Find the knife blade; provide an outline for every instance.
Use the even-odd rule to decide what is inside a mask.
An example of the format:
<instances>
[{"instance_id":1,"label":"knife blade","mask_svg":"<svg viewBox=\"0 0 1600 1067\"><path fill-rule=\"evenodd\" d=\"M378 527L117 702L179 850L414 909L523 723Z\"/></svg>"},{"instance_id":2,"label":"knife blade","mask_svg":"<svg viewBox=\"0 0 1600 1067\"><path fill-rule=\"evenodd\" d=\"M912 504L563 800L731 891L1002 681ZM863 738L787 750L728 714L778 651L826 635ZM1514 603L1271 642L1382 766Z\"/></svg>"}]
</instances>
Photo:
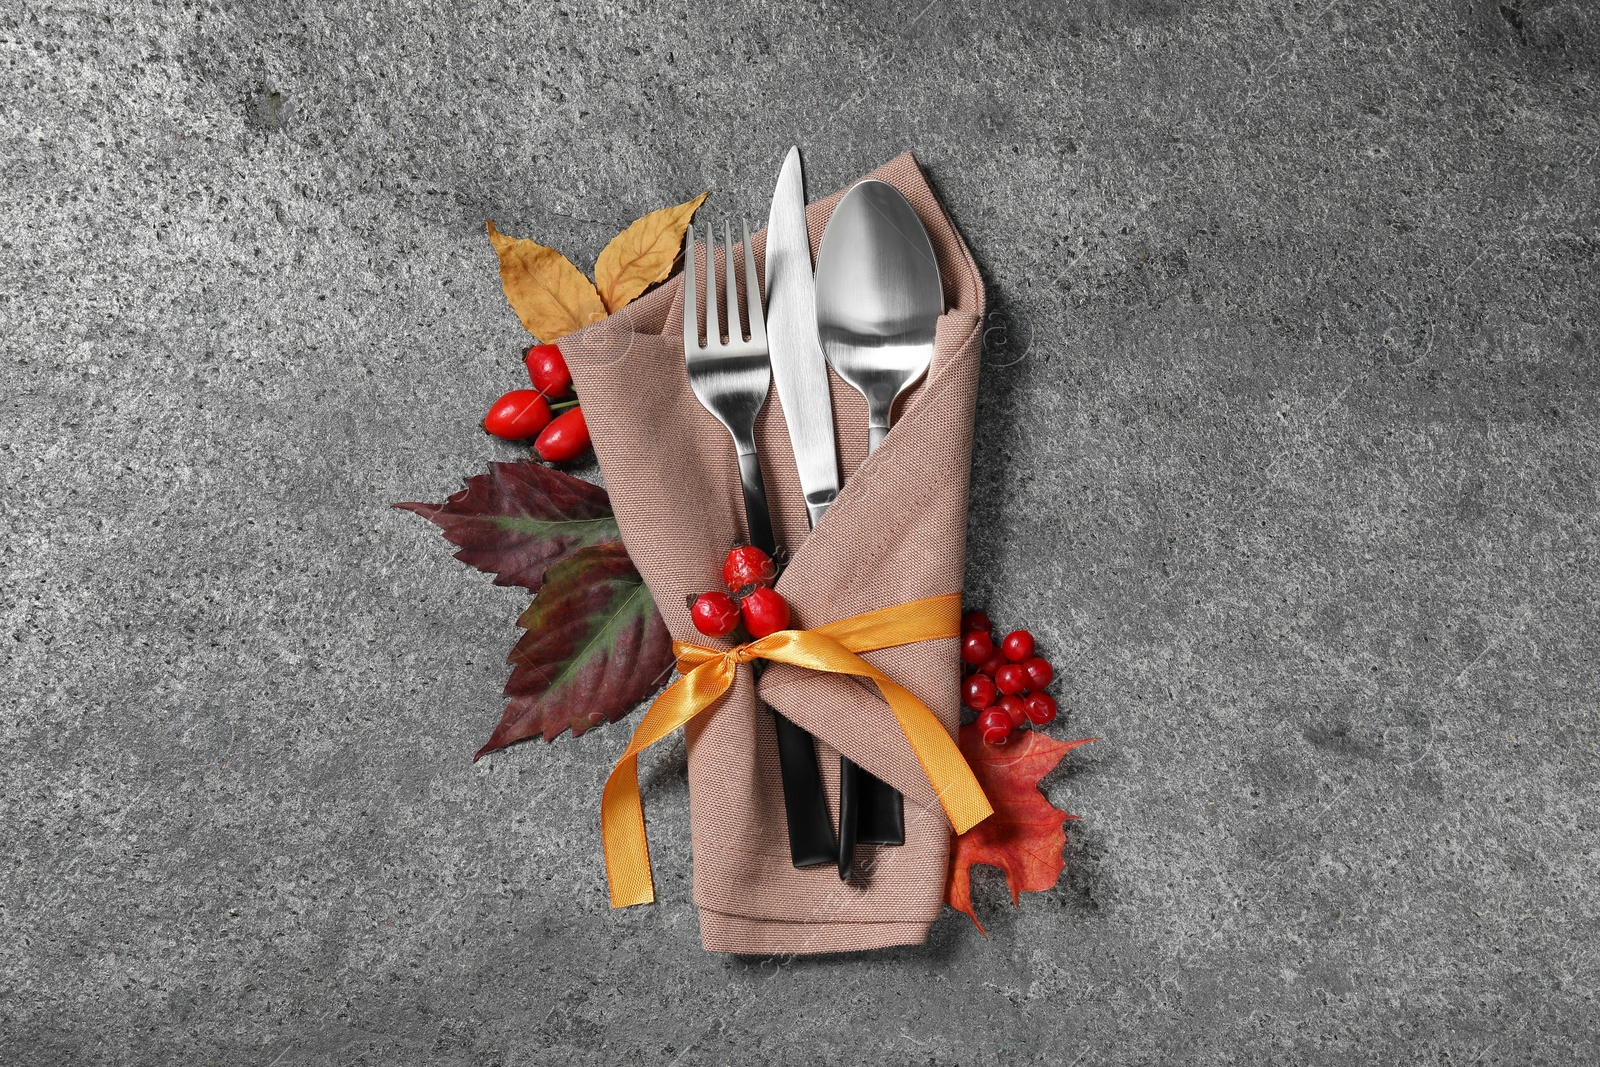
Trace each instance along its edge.
<instances>
[{"instance_id":1,"label":"knife blade","mask_svg":"<svg viewBox=\"0 0 1600 1067\"><path fill-rule=\"evenodd\" d=\"M840 490L828 367L817 333L812 257L805 211L803 171L798 147L791 147L784 161L773 196L767 230L765 260L768 341L771 367L786 421L811 524L815 526Z\"/></svg>"}]
</instances>

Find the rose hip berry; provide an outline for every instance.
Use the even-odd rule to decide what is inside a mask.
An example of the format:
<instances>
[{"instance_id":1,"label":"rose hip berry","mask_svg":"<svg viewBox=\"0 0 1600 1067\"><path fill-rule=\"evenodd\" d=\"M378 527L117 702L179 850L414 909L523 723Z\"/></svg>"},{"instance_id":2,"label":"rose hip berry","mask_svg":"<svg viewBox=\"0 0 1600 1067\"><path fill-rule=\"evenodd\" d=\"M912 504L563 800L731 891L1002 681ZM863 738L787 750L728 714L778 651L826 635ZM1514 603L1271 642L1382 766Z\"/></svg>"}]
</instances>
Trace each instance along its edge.
<instances>
[{"instance_id":1,"label":"rose hip berry","mask_svg":"<svg viewBox=\"0 0 1600 1067\"><path fill-rule=\"evenodd\" d=\"M964 613L961 619L961 629L963 634L972 632L981 631L987 633L992 630L992 624L988 615L980 609Z\"/></svg>"},{"instance_id":2,"label":"rose hip berry","mask_svg":"<svg viewBox=\"0 0 1600 1067\"><path fill-rule=\"evenodd\" d=\"M1019 728L1028 721L1024 701L1021 697L1014 695L1007 695L1001 697L994 706L1007 714L1013 728Z\"/></svg>"},{"instance_id":3,"label":"rose hip berry","mask_svg":"<svg viewBox=\"0 0 1600 1067\"><path fill-rule=\"evenodd\" d=\"M724 581L729 591L736 593L749 587L759 587L772 586L777 576L777 568L770 555L758 547L751 545L742 545L733 549L726 558L723 570Z\"/></svg>"},{"instance_id":4,"label":"rose hip berry","mask_svg":"<svg viewBox=\"0 0 1600 1067\"><path fill-rule=\"evenodd\" d=\"M996 673L994 678L996 686L1001 693L1007 695L1019 694L1028 688L1028 676L1026 671L1020 664L1008 663L1000 668Z\"/></svg>"},{"instance_id":5,"label":"rose hip berry","mask_svg":"<svg viewBox=\"0 0 1600 1067\"><path fill-rule=\"evenodd\" d=\"M995 746L1007 744L1012 728L1011 720L1006 712L998 708L991 708L980 715L977 721L977 725L984 742Z\"/></svg>"},{"instance_id":6,"label":"rose hip berry","mask_svg":"<svg viewBox=\"0 0 1600 1067\"><path fill-rule=\"evenodd\" d=\"M575 459L589 449L591 442L589 432L580 406L569 410L558 416L545 427L535 442L535 449L543 460L554 463L566 462Z\"/></svg>"},{"instance_id":7,"label":"rose hip berry","mask_svg":"<svg viewBox=\"0 0 1600 1067\"><path fill-rule=\"evenodd\" d=\"M993 654L994 648L990 635L985 632L980 631L968 633L963 639L961 656L964 663L975 666L983 662Z\"/></svg>"},{"instance_id":8,"label":"rose hip berry","mask_svg":"<svg viewBox=\"0 0 1600 1067\"><path fill-rule=\"evenodd\" d=\"M1047 660L1037 656L1026 659L1021 665L1027 674L1029 681L1028 688L1034 690L1042 689L1049 685L1053 679L1053 668Z\"/></svg>"},{"instance_id":9,"label":"rose hip berry","mask_svg":"<svg viewBox=\"0 0 1600 1067\"><path fill-rule=\"evenodd\" d=\"M552 399L558 399L567 395L572 389L572 378L563 356L555 344L529 346L525 354L524 361L531 380L537 390Z\"/></svg>"},{"instance_id":10,"label":"rose hip berry","mask_svg":"<svg viewBox=\"0 0 1600 1067\"><path fill-rule=\"evenodd\" d=\"M1028 696L1024 702L1024 707L1027 718L1036 725L1043 725L1053 721L1057 714L1057 703L1048 693L1036 692Z\"/></svg>"},{"instance_id":11,"label":"rose hip berry","mask_svg":"<svg viewBox=\"0 0 1600 1067\"><path fill-rule=\"evenodd\" d=\"M770 587L757 587L743 598L740 608L745 626L752 636L759 639L790 627L790 609L785 599Z\"/></svg>"},{"instance_id":12,"label":"rose hip berry","mask_svg":"<svg viewBox=\"0 0 1600 1067\"><path fill-rule=\"evenodd\" d=\"M963 703L969 708L975 711L983 711L995 703L998 694L994 682L985 675L976 674L967 677L963 683L962 696Z\"/></svg>"},{"instance_id":13,"label":"rose hip berry","mask_svg":"<svg viewBox=\"0 0 1600 1067\"><path fill-rule=\"evenodd\" d=\"M1007 662L999 651L995 651L976 668L978 672L993 678L1001 667Z\"/></svg>"},{"instance_id":14,"label":"rose hip berry","mask_svg":"<svg viewBox=\"0 0 1600 1067\"><path fill-rule=\"evenodd\" d=\"M702 594L695 599L691 607L691 615L695 626L702 633L711 637L725 637L738 626L741 616L740 606L726 593L715 591Z\"/></svg>"},{"instance_id":15,"label":"rose hip berry","mask_svg":"<svg viewBox=\"0 0 1600 1067\"><path fill-rule=\"evenodd\" d=\"M506 441L521 441L538 436L551 421L551 412L546 398L533 389L518 389L506 393L495 401L483 421L483 428L489 433Z\"/></svg>"},{"instance_id":16,"label":"rose hip berry","mask_svg":"<svg viewBox=\"0 0 1600 1067\"><path fill-rule=\"evenodd\" d=\"M1006 635L1001 646L1002 651L1006 658L1014 662L1020 662L1028 659L1033 656L1034 648L1034 638L1027 630L1016 630Z\"/></svg>"}]
</instances>

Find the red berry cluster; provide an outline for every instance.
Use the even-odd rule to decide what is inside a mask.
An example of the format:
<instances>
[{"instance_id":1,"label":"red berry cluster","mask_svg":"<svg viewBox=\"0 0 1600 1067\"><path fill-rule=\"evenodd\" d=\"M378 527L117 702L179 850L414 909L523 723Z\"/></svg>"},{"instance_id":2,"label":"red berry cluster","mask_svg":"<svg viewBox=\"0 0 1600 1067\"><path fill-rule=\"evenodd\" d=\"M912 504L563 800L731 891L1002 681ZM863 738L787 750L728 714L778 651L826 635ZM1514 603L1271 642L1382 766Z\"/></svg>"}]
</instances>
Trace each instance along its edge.
<instances>
[{"instance_id":1,"label":"red berry cluster","mask_svg":"<svg viewBox=\"0 0 1600 1067\"><path fill-rule=\"evenodd\" d=\"M1010 733L1028 723L1041 726L1054 720L1057 714L1056 700L1042 690L1051 683L1054 673L1050 662L1035 655L1034 637L1026 630L1011 631L996 646L989 617L983 611L969 611L962 616L962 659L966 672L962 692L963 704L978 714L977 725L984 741L995 746L1007 743Z\"/></svg>"},{"instance_id":2,"label":"red berry cluster","mask_svg":"<svg viewBox=\"0 0 1600 1067\"><path fill-rule=\"evenodd\" d=\"M727 637L742 622L752 638L760 638L790 627L790 609L785 599L772 588L777 576L777 566L769 554L756 546L742 545L732 549L725 560L723 575L727 591L710 591L691 598L691 615L696 628L709 637Z\"/></svg>"},{"instance_id":3,"label":"red berry cluster","mask_svg":"<svg viewBox=\"0 0 1600 1067\"><path fill-rule=\"evenodd\" d=\"M542 459L555 464L576 459L590 447L590 436L577 399L552 405L551 401L561 401L572 392L573 382L563 356L555 344L529 346L524 356L524 362L535 389L515 389L502 395L491 407L483 422L486 432L508 441L523 441L535 437L535 448Z\"/></svg>"}]
</instances>

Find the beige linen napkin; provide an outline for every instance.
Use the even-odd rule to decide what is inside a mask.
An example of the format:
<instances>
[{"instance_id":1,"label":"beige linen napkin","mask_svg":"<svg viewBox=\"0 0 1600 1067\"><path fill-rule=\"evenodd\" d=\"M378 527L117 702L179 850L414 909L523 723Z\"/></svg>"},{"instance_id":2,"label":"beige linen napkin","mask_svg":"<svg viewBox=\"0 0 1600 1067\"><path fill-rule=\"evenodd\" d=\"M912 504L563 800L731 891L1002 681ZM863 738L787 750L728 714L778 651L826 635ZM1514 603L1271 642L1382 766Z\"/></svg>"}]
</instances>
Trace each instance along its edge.
<instances>
[{"instance_id":1,"label":"beige linen napkin","mask_svg":"<svg viewBox=\"0 0 1600 1067\"><path fill-rule=\"evenodd\" d=\"M836 819L839 751L905 794L906 844L860 849L853 882L842 884L833 866L797 870L790 862L773 721L757 704L747 668L723 700L686 727L696 901L706 950L765 955L851 951L922 942L941 910L951 837L950 826L892 714L868 682L774 663L763 674L760 697L818 738L818 756ZM983 285L966 246L908 152L869 175L897 186L922 217L939 261L947 311L939 322L931 372L898 405L893 429L877 452L867 458L867 411L862 396L833 376L833 406L844 488L820 524L811 531L777 390L771 392L757 425L757 439L776 535L791 555L777 588L790 601L797 629L962 589L974 398L981 340ZM624 541L676 639L717 646L693 628L685 595L720 588L722 558L745 534L736 455L727 432L696 400L683 369L681 274L612 316L559 342L575 379ZM959 716L959 641L953 638L867 653L865 658L916 695L954 732ZM841 191L806 209L813 254ZM763 261L765 231L751 237L759 266Z\"/></svg>"}]
</instances>

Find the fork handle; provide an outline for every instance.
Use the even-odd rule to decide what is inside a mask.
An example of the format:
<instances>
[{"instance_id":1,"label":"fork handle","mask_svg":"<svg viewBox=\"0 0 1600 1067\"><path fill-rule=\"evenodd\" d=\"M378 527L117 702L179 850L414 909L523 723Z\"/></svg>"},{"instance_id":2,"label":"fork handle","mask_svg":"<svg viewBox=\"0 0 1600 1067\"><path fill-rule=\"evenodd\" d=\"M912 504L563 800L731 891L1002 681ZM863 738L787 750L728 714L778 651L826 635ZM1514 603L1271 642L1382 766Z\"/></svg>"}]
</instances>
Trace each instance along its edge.
<instances>
[{"instance_id":1,"label":"fork handle","mask_svg":"<svg viewBox=\"0 0 1600 1067\"><path fill-rule=\"evenodd\" d=\"M809 733L774 709L769 708L774 718L792 864L799 869L836 862L837 847L828 811L813 739ZM758 455L754 449L741 446L737 449L750 543L775 557L776 547ZM760 661L751 666L759 680Z\"/></svg>"},{"instance_id":2,"label":"fork handle","mask_svg":"<svg viewBox=\"0 0 1600 1067\"><path fill-rule=\"evenodd\" d=\"M818 765L814 740L806 730L788 719L774 708L768 707L775 721L780 771L792 864L795 868L806 868L836 863L837 848Z\"/></svg>"},{"instance_id":3,"label":"fork handle","mask_svg":"<svg viewBox=\"0 0 1600 1067\"><path fill-rule=\"evenodd\" d=\"M765 488L758 457L753 449L747 452L741 449L738 454L741 482L743 490L748 534L751 544L773 556L776 552L776 543L770 520Z\"/></svg>"}]
</instances>

